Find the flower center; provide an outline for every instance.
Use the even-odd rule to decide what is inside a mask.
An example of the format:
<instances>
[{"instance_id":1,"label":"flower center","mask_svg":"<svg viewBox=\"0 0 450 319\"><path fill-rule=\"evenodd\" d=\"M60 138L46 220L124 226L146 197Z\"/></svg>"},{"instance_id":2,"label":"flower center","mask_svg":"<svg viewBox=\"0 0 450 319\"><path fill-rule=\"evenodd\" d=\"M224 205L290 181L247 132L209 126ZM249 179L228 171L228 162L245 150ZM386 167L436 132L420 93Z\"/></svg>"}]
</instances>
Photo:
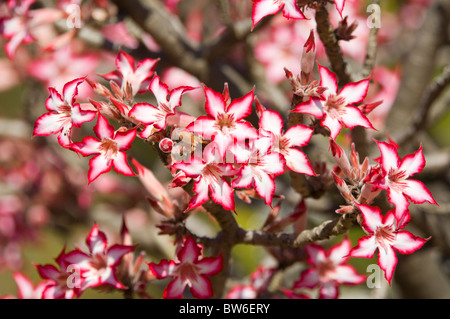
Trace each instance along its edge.
<instances>
[{"instance_id":1,"label":"flower center","mask_svg":"<svg viewBox=\"0 0 450 319\"><path fill-rule=\"evenodd\" d=\"M325 106L327 107L327 111L335 110L338 111L345 107L346 105L346 101L344 97L336 96L338 95L331 94L327 99Z\"/></svg>"},{"instance_id":2,"label":"flower center","mask_svg":"<svg viewBox=\"0 0 450 319\"><path fill-rule=\"evenodd\" d=\"M227 129L234 127L234 120L233 116L226 113L222 113L217 115L216 122L217 127L222 131L226 133Z\"/></svg>"},{"instance_id":3,"label":"flower center","mask_svg":"<svg viewBox=\"0 0 450 319\"><path fill-rule=\"evenodd\" d=\"M404 181L406 176L406 172L402 170L398 170L392 169L388 172L387 177L387 178L389 185L389 187L398 192L402 192L406 185L405 181Z\"/></svg>"},{"instance_id":4,"label":"flower center","mask_svg":"<svg viewBox=\"0 0 450 319\"><path fill-rule=\"evenodd\" d=\"M332 276L331 276L335 271L335 264L328 260L325 261L320 263L319 264L317 267L318 274L322 281L328 281L332 279Z\"/></svg>"},{"instance_id":5,"label":"flower center","mask_svg":"<svg viewBox=\"0 0 450 319\"><path fill-rule=\"evenodd\" d=\"M104 255L96 254L95 254L89 263L94 268L98 270L103 269L107 267L107 263L106 259Z\"/></svg>"},{"instance_id":6,"label":"flower center","mask_svg":"<svg viewBox=\"0 0 450 319\"><path fill-rule=\"evenodd\" d=\"M381 247L385 250L394 242L396 237L393 230L393 226L392 225L388 226L378 226L375 232L375 238L377 245Z\"/></svg>"},{"instance_id":7,"label":"flower center","mask_svg":"<svg viewBox=\"0 0 450 319\"><path fill-rule=\"evenodd\" d=\"M206 165L203 170L203 177L207 179L209 183L213 183L217 182L221 175L222 171L215 163L210 163Z\"/></svg>"},{"instance_id":8,"label":"flower center","mask_svg":"<svg viewBox=\"0 0 450 319\"><path fill-rule=\"evenodd\" d=\"M102 140L99 148L100 150L108 160L110 160L116 156L119 151L119 147L116 141L113 140L109 138L103 138Z\"/></svg>"},{"instance_id":9,"label":"flower center","mask_svg":"<svg viewBox=\"0 0 450 319\"><path fill-rule=\"evenodd\" d=\"M191 263L185 262L187 263L181 263L178 267L176 271L181 281L187 281L189 285L190 285L192 281L196 281L197 277L198 267L195 265Z\"/></svg>"}]
</instances>

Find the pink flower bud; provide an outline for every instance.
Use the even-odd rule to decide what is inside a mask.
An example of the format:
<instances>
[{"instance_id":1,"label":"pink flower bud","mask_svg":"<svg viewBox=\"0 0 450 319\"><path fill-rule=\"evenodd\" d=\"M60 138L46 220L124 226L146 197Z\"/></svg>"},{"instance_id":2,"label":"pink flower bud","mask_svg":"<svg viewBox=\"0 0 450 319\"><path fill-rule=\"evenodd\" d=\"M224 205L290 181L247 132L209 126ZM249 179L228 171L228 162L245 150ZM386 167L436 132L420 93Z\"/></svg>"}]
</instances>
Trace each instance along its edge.
<instances>
[{"instance_id":1,"label":"pink flower bud","mask_svg":"<svg viewBox=\"0 0 450 319\"><path fill-rule=\"evenodd\" d=\"M315 55L316 53L314 37L314 32L315 31L311 30L310 35L304 46L301 61L301 68L302 84L304 85L308 83L310 78L310 75L313 69L315 61Z\"/></svg>"},{"instance_id":2,"label":"pink flower bud","mask_svg":"<svg viewBox=\"0 0 450 319\"><path fill-rule=\"evenodd\" d=\"M166 153L170 153L172 150L174 144L172 140L168 138L163 138L159 143L159 147L162 152Z\"/></svg>"}]
</instances>

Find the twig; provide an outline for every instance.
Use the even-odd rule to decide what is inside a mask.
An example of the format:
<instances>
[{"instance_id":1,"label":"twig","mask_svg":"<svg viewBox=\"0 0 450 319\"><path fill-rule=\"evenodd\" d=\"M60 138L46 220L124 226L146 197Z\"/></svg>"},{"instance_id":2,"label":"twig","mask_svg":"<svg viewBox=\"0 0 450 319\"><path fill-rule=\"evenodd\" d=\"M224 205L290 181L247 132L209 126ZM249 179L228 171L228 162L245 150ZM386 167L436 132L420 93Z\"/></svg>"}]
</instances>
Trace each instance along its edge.
<instances>
[{"instance_id":1,"label":"twig","mask_svg":"<svg viewBox=\"0 0 450 319\"><path fill-rule=\"evenodd\" d=\"M450 66L447 66L443 71L440 76L436 78L433 82L429 84L425 91L423 95L416 114L415 118L407 131L402 136L397 139L399 145L402 146L407 143L413 140L414 136L420 131L426 129L427 123L431 109L434 103L441 95L444 91L450 84Z\"/></svg>"},{"instance_id":2,"label":"twig","mask_svg":"<svg viewBox=\"0 0 450 319\"><path fill-rule=\"evenodd\" d=\"M329 15L327 9L322 5L318 7L316 13L317 31L322 42L325 48L326 53L330 61L332 69L336 74L338 78L339 82L339 86L343 86L348 83L352 82L351 77L347 69L347 64L344 58L334 31L334 29L329 20Z\"/></svg>"}]
</instances>

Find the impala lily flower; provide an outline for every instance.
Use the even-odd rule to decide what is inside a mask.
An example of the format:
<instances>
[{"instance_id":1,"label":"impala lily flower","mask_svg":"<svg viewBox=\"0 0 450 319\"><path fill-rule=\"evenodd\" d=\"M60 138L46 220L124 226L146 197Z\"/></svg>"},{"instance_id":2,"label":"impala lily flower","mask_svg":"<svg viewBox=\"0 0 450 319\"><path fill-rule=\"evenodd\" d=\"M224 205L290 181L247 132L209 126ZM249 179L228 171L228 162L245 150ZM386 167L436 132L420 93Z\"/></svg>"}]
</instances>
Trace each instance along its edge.
<instances>
[{"instance_id":1,"label":"impala lily flower","mask_svg":"<svg viewBox=\"0 0 450 319\"><path fill-rule=\"evenodd\" d=\"M222 163L222 160L218 159L216 155L216 146L214 141L207 146L203 152L203 158L198 158L193 155L189 162L177 162L172 165L172 168L179 169L185 173L187 177L195 178L194 188L193 189L196 194L191 200L189 204L188 210L201 206L204 203L209 200L209 193L211 193L211 197L213 201L223 206L226 210L230 210L234 211L235 206L233 190L229 183L224 177L233 175L236 173L231 164Z\"/></svg>"},{"instance_id":2,"label":"impala lily flower","mask_svg":"<svg viewBox=\"0 0 450 319\"><path fill-rule=\"evenodd\" d=\"M94 128L95 133L99 139L97 139L91 136L85 137L82 142L72 143L71 148L75 151L80 153L84 156L95 155L89 162L90 168L88 174L89 184L100 175L109 171L114 167L117 172L127 176L133 176L134 173L127 161L125 151L129 149L136 135L136 130L134 129L123 131L122 130L114 131L114 127L108 123L107 119L99 113L97 123Z\"/></svg>"},{"instance_id":3,"label":"impala lily flower","mask_svg":"<svg viewBox=\"0 0 450 319\"><path fill-rule=\"evenodd\" d=\"M177 252L177 261L171 260L162 260L159 264L151 263L148 264L150 269L157 279L162 279L170 277L174 278L168 285L164 292L163 297L172 299L181 298L186 287L189 286L192 294L195 298L200 298L204 299L212 297L213 291L211 283L208 277L217 274L222 270L223 264L222 256L214 257L202 257L202 246L198 245L193 238L189 237L185 241L183 247Z\"/></svg>"},{"instance_id":4,"label":"impala lily flower","mask_svg":"<svg viewBox=\"0 0 450 319\"><path fill-rule=\"evenodd\" d=\"M273 143L271 138L267 137L261 137L256 140L251 142L249 150L236 150L235 152L238 163L243 163L237 178L233 180L232 185L233 187L244 188L252 188L254 187L259 196L261 196L267 205L271 205L275 190L275 185L274 178L284 173L285 162L283 156L277 152L271 152L270 149ZM302 166L304 163L302 160Z\"/></svg>"},{"instance_id":5,"label":"impala lily flower","mask_svg":"<svg viewBox=\"0 0 450 319\"><path fill-rule=\"evenodd\" d=\"M322 247L315 244L311 244L305 247L308 257L308 262L312 267L302 272L298 281L295 282L292 289L305 288L310 288L319 287L319 298L324 299L334 299L338 297L338 289L339 285L355 285L360 284L365 281L366 277L358 274L352 266L346 264L349 257L348 255L351 249L351 244L348 239L344 239L341 243L332 247L327 253Z\"/></svg>"},{"instance_id":6,"label":"impala lily flower","mask_svg":"<svg viewBox=\"0 0 450 319\"><path fill-rule=\"evenodd\" d=\"M413 175L421 172L425 164L425 160L421 146L415 153L407 155L401 161L397 151L397 147L394 143L377 142L381 155L380 160L382 173L376 184L380 188L387 190L389 201L395 205L395 217L400 222L404 215L408 213L409 199L415 203L420 204L426 202L433 204L437 204L429 190L423 183L417 180L409 179Z\"/></svg>"},{"instance_id":7,"label":"impala lily flower","mask_svg":"<svg viewBox=\"0 0 450 319\"><path fill-rule=\"evenodd\" d=\"M89 110L83 110L79 104L75 102L78 94L78 86L84 82L85 78L77 78L65 84L62 91L62 96L53 88L49 88L50 95L45 104L46 108L49 112L44 114L37 119L35 125L33 135L46 136L53 134L58 134L58 142L64 147L68 148L71 143L71 131L73 126L80 127L82 123L92 121L96 115L96 112Z\"/></svg>"},{"instance_id":8,"label":"impala lily flower","mask_svg":"<svg viewBox=\"0 0 450 319\"><path fill-rule=\"evenodd\" d=\"M399 226L392 210L383 217L379 208L365 205L358 205L363 217L362 228L369 235L358 240L358 245L351 250L349 256L354 257L372 258L378 248L378 265L384 270L386 278L390 284L397 262L395 250L403 254L410 254L422 247L427 240L417 237L406 231L400 231L407 223L407 219Z\"/></svg>"},{"instance_id":9,"label":"impala lily flower","mask_svg":"<svg viewBox=\"0 0 450 319\"><path fill-rule=\"evenodd\" d=\"M344 125L349 128L353 128L357 126L373 129L372 125L365 115L354 105L363 101L367 94L369 86L369 79L363 80L345 85L338 94L338 88L336 75L323 66L319 65L319 71L321 78L320 86L326 87L329 89L323 92L323 99L316 98L312 98L305 102L299 104L292 112L307 113L321 120L321 125L327 127L330 131L331 137L334 141Z\"/></svg>"},{"instance_id":10,"label":"impala lily flower","mask_svg":"<svg viewBox=\"0 0 450 319\"><path fill-rule=\"evenodd\" d=\"M76 265L80 268L83 279L83 282L80 288L84 290L90 287L96 287L102 285L109 285L118 289L126 288L117 280L116 273L116 266L118 266L121 261L123 256L133 251L136 246L132 246L116 244L109 247L106 235L104 232L100 231L98 225L95 224L86 239L86 243L89 251L87 254L78 248L66 255L65 261L72 264Z\"/></svg>"},{"instance_id":11,"label":"impala lily flower","mask_svg":"<svg viewBox=\"0 0 450 319\"><path fill-rule=\"evenodd\" d=\"M67 255L64 248L59 256L55 259L59 267L59 269L54 266L49 264L45 265L36 265L37 271L41 277L49 282L42 292L42 299L71 299L82 294L81 286L83 281L79 268L71 267L69 268L70 263L65 260Z\"/></svg>"},{"instance_id":12,"label":"impala lily flower","mask_svg":"<svg viewBox=\"0 0 450 319\"><path fill-rule=\"evenodd\" d=\"M146 81L152 77L155 66L159 59L147 59L143 60L136 65L134 58L124 51L120 51L115 61L117 70L101 75L107 80L116 82L121 88L122 92L126 92L128 86L131 88L132 96L134 96L138 93L146 92L147 88Z\"/></svg>"},{"instance_id":13,"label":"impala lily flower","mask_svg":"<svg viewBox=\"0 0 450 319\"><path fill-rule=\"evenodd\" d=\"M154 106L148 103L139 103L135 104L128 114L130 117L134 117L139 121L143 123L147 126L151 126L151 129L161 130L165 128L167 124L167 118L172 115L174 115L176 111L175 109L181 105L181 99L183 94L188 91L195 89L196 88L185 86L179 87L169 91L167 85L161 82L159 76L155 75L150 84L149 89L152 91L156 98L157 106ZM148 130L144 130L142 138L146 138L149 134Z\"/></svg>"},{"instance_id":14,"label":"impala lily flower","mask_svg":"<svg viewBox=\"0 0 450 319\"><path fill-rule=\"evenodd\" d=\"M295 147L301 147L306 146L309 142L313 133L312 129L303 125L297 125L290 128L283 134L283 121L279 113L271 110L264 110L259 121L259 125L262 135L271 136L273 137L273 151L280 153L285 158L286 165L289 169L298 173L310 175L315 175L311 165L303 152Z\"/></svg>"},{"instance_id":15,"label":"impala lily flower","mask_svg":"<svg viewBox=\"0 0 450 319\"><path fill-rule=\"evenodd\" d=\"M257 133L255 128L250 123L242 120L252 112L252 104L254 100L253 90L242 97L231 101L229 95L227 85L223 94L214 91L204 86L204 90L206 98L205 109L208 115L206 116L201 116L187 127L186 129L191 132L200 134L204 139L213 139L216 143L216 145L221 156L224 156L227 148L235 141L243 141L246 139L252 139L257 137Z\"/></svg>"},{"instance_id":16,"label":"impala lily flower","mask_svg":"<svg viewBox=\"0 0 450 319\"><path fill-rule=\"evenodd\" d=\"M283 16L289 19L306 19L302 11L297 7L296 0L253 0L252 22L253 22L252 30L259 21L263 18L269 15L273 15L277 13L282 9Z\"/></svg>"}]
</instances>

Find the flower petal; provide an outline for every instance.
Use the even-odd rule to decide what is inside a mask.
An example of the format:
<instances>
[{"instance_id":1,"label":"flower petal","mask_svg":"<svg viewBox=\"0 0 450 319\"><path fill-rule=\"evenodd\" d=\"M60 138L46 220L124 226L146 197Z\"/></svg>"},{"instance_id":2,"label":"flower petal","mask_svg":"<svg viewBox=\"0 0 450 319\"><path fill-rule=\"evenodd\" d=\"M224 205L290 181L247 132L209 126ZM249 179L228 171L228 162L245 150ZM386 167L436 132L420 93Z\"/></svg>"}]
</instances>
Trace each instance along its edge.
<instances>
[{"instance_id":1,"label":"flower petal","mask_svg":"<svg viewBox=\"0 0 450 319\"><path fill-rule=\"evenodd\" d=\"M256 24L263 18L269 15L275 14L276 13L281 10L282 6L283 5L272 0L256 0L253 2L252 19L253 25L252 30Z\"/></svg>"},{"instance_id":2,"label":"flower petal","mask_svg":"<svg viewBox=\"0 0 450 319\"><path fill-rule=\"evenodd\" d=\"M415 236L409 232L405 231L401 231L396 234L396 239L392 246L392 247L398 251L403 254L410 254L419 249L424 245L427 240Z\"/></svg>"},{"instance_id":3,"label":"flower petal","mask_svg":"<svg viewBox=\"0 0 450 319\"><path fill-rule=\"evenodd\" d=\"M213 290L212 285L209 279L203 276L196 276L195 280L191 280L191 289L190 289L192 294L195 298L204 299L205 299L209 298L213 296Z\"/></svg>"},{"instance_id":4,"label":"flower petal","mask_svg":"<svg viewBox=\"0 0 450 319\"><path fill-rule=\"evenodd\" d=\"M99 112L98 116L98 120L97 123L94 127L94 131L99 139L108 138L113 139L114 133L114 126L110 125L106 117L102 115Z\"/></svg>"},{"instance_id":5,"label":"flower petal","mask_svg":"<svg viewBox=\"0 0 450 319\"><path fill-rule=\"evenodd\" d=\"M165 259L162 259L159 264L153 263L148 263L149 268L153 275L158 279L162 279L173 276L173 273L176 268L176 266L175 262L171 260L169 261Z\"/></svg>"},{"instance_id":6,"label":"flower petal","mask_svg":"<svg viewBox=\"0 0 450 319\"><path fill-rule=\"evenodd\" d=\"M373 207L366 205L358 205L358 207L363 215L364 221L362 225L365 230L369 233L374 233L376 230L378 226L382 226L383 224L383 220L382 216L381 211L378 207Z\"/></svg>"},{"instance_id":7,"label":"flower petal","mask_svg":"<svg viewBox=\"0 0 450 319\"><path fill-rule=\"evenodd\" d=\"M397 258L395 252L391 246L386 246L388 247L379 249L378 259L378 263L381 269L383 269L385 273L385 277L386 279L389 283L390 285L393 275L397 262Z\"/></svg>"},{"instance_id":8,"label":"flower petal","mask_svg":"<svg viewBox=\"0 0 450 319\"><path fill-rule=\"evenodd\" d=\"M369 79L365 79L355 83L350 83L344 86L340 92L339 91L339 96L345 98L347 104L351 105L360 103L364 100L367 94L370 82Z\"/></svg>"},{"instance_id":9,"label":"flower petal","mask_svg":"<svg viewBox=\"0 0 450 319\"><path fill-rule=\"evenodd\" d=\"M199 269L198 273L203 275L207 275L209 276L214 275L222 271L223 267L223 262L222 255L217 256L219 257L206 257L196 263L196 265Z\"/></svg>"},{"instance_id":10,"label":"flower petal","mask_svg":"<svg viewBox=\"0 0 450 319\"><path fill-rule=\"evenodd\" d=\"M289 143L288 141L289 146L295 146L302 147L307 145L311 138L314 130L304 125L299 124L299 125L292 126L292 127L287 130L283 136L283 137L288 139Z\"/></svg>"},{"instance_id":11,"label":"flower petal","mask_svg":"<svg viewBox=\"0 0 450 319\"><path fill-rule=\"evenodd\" d=\"M183 293L187 285L187 281L183 281L178 277L177 277L167 285L166 289L165 289L163 294L163 298L170 299L181 299L183 295Z\"/></svg>"},{"instance_id":12,"label":"flower petal","mask_svg":"<svg viewBox=\"0 0 450 319\"><path fill-rule=\"evenodd\" d=\"M198 245L192 237L187 237L181 250L180 250L177 255L178 259L181 263L187 262L185 263L193 263L197 262L197 261L200 255L201 257L202 250L201 246Z\"/></svg>"},{"instance_id":13,"label":"flower petal","mask_svg":"<svg viewBox=\"0 0 450 319\"><path fill-rule=\"evenodd\" d=\"M372 258L377 248L377 246L375 242L375 237L373 236L367 236L359 239L358 242L357 246L352 249L350 253L350 257Z\"/></svg>"},{"instance_id":14,"label":"flower petal","mask_svg":"<svg viewBox=\"0 0 450 319\"><path fill-rule=\"evenodd\" d=\"M233 115L235 121L239 121L245 118L252 113L252 106L254 99L254 90L252 90L241 98L235 99L231 102L227 109L227 113Z\"/></svg>"},{"instance_id":15,"label":"flower petal","mask_svg":"<svg viewBox=\"0 0 450 319\"><path fill-rule=\"evenodd\" d=\"M409 177L421 172L425 165L425 159L422 150L422 146L420 146L419 150L412 154L406 155L403 159L400 165L399 170L403 171L406 173L406 177Z\"/></svg>"},{"instance_id":16,"label":"flower petal","mask_svg":"<svg viewBox=\"0 0 450 319\"><path fill-rule=\"evenodd\" d=\"M301 174L305 174L310 176L314 176L316 175L307 157L303 152L299 150L294 148L290 148L284 155L285 163L286 161L286 166L291 170Z\"/></svg>"},{"instance_id":17,"label":"flower petal","mask_svg":"<svg viewBox=\"0 0 450 319\"><path fill-rule=\"evenodd\" d=\"M90 159L89 164L90 168L88 173L88 177L89 183L90 183L95 180L98 176L111 170L112 166L112 161L108 159L103 155L98 155Z\"/></svg>"},{"instance_id":18,"label":"flower petal","mask_svg":"<svg viewBox=\"0 0 450 319\"><path fill-rule=\"evenodd\" d=\"M322 101L316 98L311 98L307 101L303 102L296 106L297 107L291 111L293 112L310 114L317 118L320 119L324 116L324 110Z\"/></svg>"},{"instance_id":19,"label":"flower petal","mask_svg":"<svg viewBox=\"0 0 450 319\"><path fill-rule=\"evenodd\" d=\"M218 115L221 114L225 113L226 105L223 97L221 93L216 92L211 89L204 86L204 90L206 99L205 106L205 110L207 114L216 119Z\"/></svg>"},{"instance_id":20,"label":"flower petal","mask_svg":"<svg viewBox=\"0 0 450 319\"><path fill-rule=\"evenodd\" d=\"M271 132L276 135L280 135L282 134L283 126L283 121L279 113L272 110L267 110L263 111L259 121L259 128L263 129L267 131Z\"/></svg>"},{"instance_id":21,"label":"flower petal","mask_svg":"<svg viewBox=\"0 0 450 319\"><path fill-rule=\"evenodd\" d=\"M309 268L301 273L299 280L296 281L293 285L293 289L306 287L307 288L313 288L318 285L319 281L319 278L317 270L313 268Z\"/></svg>"},{"instance_id":22,"label":"flower petal","mask_svg":"<svg viewBox=\"0 0 450 319\"><path fill-rule=\"evenodd\" d=\"M327 89L329 90L325 91L324 95L327 96L330 94L337 94L338 90L338 86L337 79L336 75L327 68L319 64L318 66L321 79L319 85L322 86L329 88Z\"/></svg>"},{"instance_id":23,"label":"flower petal","mask_svg":"<svg viewBox=\"0 0 450 319\"><path fill-rule=\"evenodd\" d=\"M383 142L376 141L380 151L381 155L381 163L383 170L387 173L392 169L396 169L399 167L400 161L397 151L396 147L390 144Z\"/></svg>"},{"instance_id":24,"label":"flower petal","mask_svg":"<svg viewBox=\"0 0 450 319\"><path fill-rule=\"evenodd\" d=\"M122 152L118 152L112 162L112 166L113 166L115 171L126 176L133 176L135 175L132 169L128 163L126 153Z\"/></svg>"},{"instance_id":25,"label":"flower petal","mask_svg":"<svg viewBox=\"0 0 450 319\"><path fill-rule=\"evenodd\" d=\"M351 249L351 244L350 239L346 238L339 244L334 246L330 249L328 253L328 257L335 265L339 265L344 263L348 260L349 256L348 256Z\"/></svg>"},{"instance_id":26,"label":"flower petal","mask_svg":"<svg viewBox=\"0 0 450 319\"><path fill-rule=\"evenodd\" d=\"M67 118L63 114L53 113L48 112L40 116L36 121L33 133L33 135L46 136L59 133L63 128Z\"/></svg>"},{"instance_id":27,"label":"flower petal","mask_svg":"<svg viewBox=\"0 0 450 319\"><path fill-rule=\"evenodd\" d=\"M345 112L341 113L341 120L345 125L347 127L352 129L353 128L357 126L361 126L365 128L372 129L374 129L371 123L368 119L357 107L352 106L349 106L345 107Z\"/></svg>"},{"instance_id":28,"label":"flower petal","mask_svg":"<svg viewBox=\"0 0 450 319\"><path fill-rule=\"evenodd\" d=\"M416 203L420 204L425 202L426 201L432 204L437 204L428 188L421 182L417 180L413 180L409 179L405 181L406 185L405 190L404 188L403 193L415 203Z\"/></svg>"}]
</instances>

